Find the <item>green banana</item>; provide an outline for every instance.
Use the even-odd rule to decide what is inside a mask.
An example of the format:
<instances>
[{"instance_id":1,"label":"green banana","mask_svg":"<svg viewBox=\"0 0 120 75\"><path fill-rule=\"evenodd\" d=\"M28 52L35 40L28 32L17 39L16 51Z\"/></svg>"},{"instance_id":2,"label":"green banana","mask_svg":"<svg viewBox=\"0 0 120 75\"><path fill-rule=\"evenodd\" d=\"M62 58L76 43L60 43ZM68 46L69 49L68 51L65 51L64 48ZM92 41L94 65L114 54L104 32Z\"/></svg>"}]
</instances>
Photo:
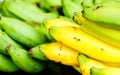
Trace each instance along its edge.
<instances>
[{"instance_id":1,"label":"green banana","mask_svg":"<svg viewBox=\"0 0 120 75\"><path fill-rule=\"evenodd\" d=\"M1 53L0 54L0 71L5 72L15 72L20 70L17 65L13 62L11 58Z\"/></svg>"},{"instance_id":2,"label":"green banana","mask_svg":"<svg viewBox=\"0 0 120 75\"><path fill-rule=\"evenodd\" d=\"M81 12L82 10L82 8L81 8L75 3L70 0L62 0L62 6L64 7L62 7L64 15L67 17L72 18L74 13L77 12Z\"/></svg>"},{"instance_id":3,"label":"green banana","mask_svg":"<svg viewBox=\"0 0 120 75\"><path fill-rule=\"evenodd\" d=\"M86 0L72 0L74 3L78 5L82 12L83 8L82 3Z\"/></svg>"},{"instance_id":4,"label":"green banana","mask_svg":"<svg viewBox=\"0 0 120 75\"><path fill-rule=\"evenodd\" d=\"M88 19L96 22L98 22L102 23L100 22L108 24L111 29L112 27L115 28L119 28L120 30L120 20L119 16L120 18L119 12L120 14L120 4L119 6L120 2L119 3L115 2L117 3L109 4L110 3L99 4L92 6L88 8L85 8L83 12L83 16Z\"/></svg>"},{"instance_id":5,"label":"green banana","mask_svg":"<svg viewBox=\"0 0 120 75\"><path fill-rule=\"evenodd\" d=\"M57 7L62 6L61 1L62 0L44 0L46 4L47 3L50 7Z\"/></svg>"},{"instance_id":6,"label":"green banana","mask_svg":"<svg viewBox=\"0 0 120 75\"><path fill-rule=\"evenodd\" d=\"M86 8L88 8L94 5L94 1L97 1L95 0L86 0L82 1L81 7L82 5L83 9Z\"/></svg>"},{"instance_id":7,"label":"green banana","mask_svg":"<svg viewBox=\"0 0 120 75\"><path fill-rule=\"evenodd\" d=\"M120 75L120 68L118 67L113 67L101 68L92 67L91 70L91 75Z\"/></svg>"},{"instance_id":8,"label":"green banana","mask_svg":"<svg viewBox=\"0 0 120 75\"><path fill-rule=\"evenodd\" d=\"M22 48L23 47L12 39L10 39L12 38L8 36L4 31L0 30L0 44L1 48L0 46L0 52L4 54L8 55L7 49L6 51L7 46L11 44L15 46L20 47Z\"/></svg>"},{"instance_id":9,"label":"green banana","mask_svg":"<svg viewBox=\"0 0 120 75\"><path fill-rule=\"evenodd\" d=\"M34 58L42 60L48 60L48 58L44 55L42 51L40 51L40 45L39 45L35 47L34 47L29 50L29 55Z\"/></svg>"},{"instance_id":10,"label":"green banana","mask_svg":"<svg viewBox=\"0 0 120 75\"><path fill-rule=\"evenodd\" d=\"M41 61L39 61L30 57L28 51L22 48L14 47L13 45L9 45L7 48L7 50L13 61L20 69L26 72L31 73L37 73L43 71L45 68L45 62Z\"/></svg>"},{"instance_id":11,"label":"green banana","mask_svg":"<svg viewBox=\"0 0 120 75\"><path fill-rule=\"evenodd\" d=\"M47 42L47 40L44 34L42 33L38 33L35 29L23 22L17 19L4 17L1 17L0 24L3 30L11 37L15 40L24 45L27 47L31 47L30 48L38 45L42 43Z\"/></svg>"},{"instance_id":12,"label":"green banana","mask_svg":"<svg viewBox=\"0 0 120 75\"><path fill-rule=\"evenodd\" d=\"M6 9L4 5L2 5L1 12L2 16L4 16L14 18L22 20L24 20L14 14L10 12Z\"/></svg>"},{"instance_id":13,"label":"green banana","mask_svg":"<svg viewBox=\"0 0 120 75\"><path fill-rule=\"evenodd\" d=\"M26 21L30 21L31 23L31 21L39 23L42 22L43 19L47 18L50 19L48 18L52 18L56 17L56 15L51 13L46 13L41 9L34 5L30 3L22 1L23 0L17 0L13 1L5 1L6 6L7 10L8 10L21 18Z\"/></svg>"},{"instance_id":14,"label":"green banana","mask_svg":"<svg viewBox=\"0 0 120 75\"><path fill-rule=\"evenodd\" d=\"M84 17L83 17L82 13L75 13L73 19L77 24L79 24L81 29L87 33L97 38L97 39L101 39L100 40L105 42L113 46L120 48L119 43L120 45L120 37L119 39L120 35L120 31L112 29L107 28L100 26L100 24L96 22L90 21L92 20L87 19ZM105 25L107 24L102 24Z\"/></svg>"}]
</instances>

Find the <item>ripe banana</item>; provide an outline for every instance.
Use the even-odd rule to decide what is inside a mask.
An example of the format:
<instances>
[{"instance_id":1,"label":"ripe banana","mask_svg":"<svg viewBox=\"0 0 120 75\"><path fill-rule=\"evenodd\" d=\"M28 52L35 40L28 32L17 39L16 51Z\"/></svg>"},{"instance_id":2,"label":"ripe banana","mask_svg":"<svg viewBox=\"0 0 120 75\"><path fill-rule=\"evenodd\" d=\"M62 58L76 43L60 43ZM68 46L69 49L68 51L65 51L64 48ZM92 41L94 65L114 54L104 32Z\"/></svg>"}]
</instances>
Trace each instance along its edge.
<instances>
[{"instance_id":1,"label":"ripe banana","mask_svg":"<svg viewBox=\"0 0 120 75\"><path fill-rule=\"evenodd\" d=\"M120 68L118 67L112 67L100 68L92 67L91 70L91 75L120 75Z\"/></svg>"},{"instance_id":2,"label":"ripe banana","mask_svg":"<svg viewBox=\"0 0 120 75\"><path fill-rule=\"evenodd\" d=\"M41 60L46 60L47 61L48 60L44 54L40 51L40 47L41 43L40 45L34 47L29 50L29 55L34 58Z\"/></svg>"},{"instance_id":3,"label":"ripe banana","mask_svg":"<svg viewBox=\"0 0 120 75\"><path fill-rule=\"evenodd\" d=\"M75 3L70 0L62 0L62 7L64 15L69 18L72 18L74 13L76 12L80 12L84 9L81 8Z\"/></svg>"},{"instance_id":4,"label":"ripe banana","mask_svg":"<svg viewBox=\"0 0 120 75\"><path fill-rule=\"evenodd\" d=\"M53 26L55 27L51 27L49 31L51 35L55 40L64 44L78 51L87 55L88 55L88 56L101 61L108 62L120 63L120 49L117 48L109 45L108 44L103 42L103 41L97 39L88 34L81 29L76 27L70 26L59 27L55 26L57 27Z\"/></svg>"},{"instance_id":5,"label":"ripe banana","mask_svg":"<svg viewBox=\"0 0 120 75\"><path fill-rule=\"evenodd\" d=\"M7 46L11 44L15 46L23 48L22 47L22 46L15 41L10 37L3 31L0 29L0 52L4 54L8 55L7 49L6 51Z\"/></svg>"},{"instance_id":6,"label":"ripe banana","mask_svg":"<svg viewBox=\"0 0 120 75\"><path fill-rule=\"evenodd\" d=\"M53 18L55 19L44 20L43 23L48 31L50 27L55 26L61 27L64 26L68 26L81 27L79 25L71 21L60 18Z\"/></svg>"},{"instance_id":7,"label":"ripe banana","mask_svg":"<svg viewBox=\"0 0 120 75\"><path fill-rule=\"evenodd\" d=\"M83 17L82 13L75 13L73 17L73 20L78 24L79 24L81 29L87 33L97 38L97 39L101 39L100 40L105 42L113 46L120 48L119 43L120 45L120 37L119 39L120 35L120 31L108 28L100 26L99 23L91 21L90 20L85 18L86 17ZM103 25L105 25L104 23Z\"/></svg>"},{"instance_id":8,"label":"ripe banana","mask_svg":"<svg viewBox=\"0 0 120 75\"><path fill-rule=\"evenodd\" d=\"M56 62L60 62L61 64L73 66L77 66L78 64L77 59L77 55L78 57L79 52L61 43L55 42L51 42L53 43L49 43L41 44L40 47L39 46L41 53L42 51L44 55L50 60Z\"/></svg>"},{"instance_id":9,"label":"ripe banana","mask_svg":"<svg viewBox=\"0 0 120 75\"><path fill-rule=\"evenodd\" d=\"M39 33L33 28L25 23L17 19L13 18L1 17L0 24L0 25L5 32L11 37L15 40L24 45L31 48L32 47L36 46L47 41L45 35L44 34L39 32Z\"/></svg>"},{"instance_id":10,"label":"ripe banana","mask_svg":"<svg viewBox=\"0 0 120 75\"><path fill-rule=\"evenodd\" d=\"M13 45L9 45L7 48L7 50L14 63L22 70L29 73L37 73L43 71L45 68L45 62L39 61L30 57L28 51L22 48L14 47Z\"/></svg>"},{"instance_id":11,"label":"ripe banana","mask_svg":"<svg viewBox=\"0 0 120 75\"><path fill-rule=\"evenodd\" d=\"M106 65L99 61L98 61L86 56L87 55L81 54L80 54L77 59L78 59L78 60L80 71L82 74L83 75L91 75L90 72L91 67L103 68L108 66L106 66Z\"/></svg>"},{"instance_id":12,"label":"ripe banana","mask_svg":"<svg viewBox=\"0 0 120 75\"><path fill-rule=\"evenodd\" d=\"M108 26L112 28L113 27L114 28L115 27L120 29L120 20L119 16L120 18L119 12L120 14L120 4L119 6L120 3L114 3L112 4L106 3L102 4L99 4L92 6L88 8L85 8L83 12L83 16L88 19L93 21L105 23L111 26Z\"/></svg>"},{"instance_id":13,"label":"ripe banana","mask_svg":"<svg viewBox=\"0 0 120 75\"><path fill-rule=\"evenodd\" d=\"M20 70L16 64L11 60L11 58L1 53L0 54L0 71L5 72L15 72Z\"/></svg>"},{"instance_id":14,"label":"ripe banana","mask_svg":"<svg viewBox=\"0 0 120 75\"><path fill-rule=\"evenodd\" d=\"M39 26L39 30L43 32L45 33L43 34L47 34L46 35L51 42L52 40L52 42L56 40L48 33L50 32L48 32L50 27L55 26L60 26L58 27L65 26L71 26L80 27L80 26L73 22L68 20L66 20L62 18L55 18L53 19L47 19L43 20L42 24Z\"/></svg>"}]
</instances>

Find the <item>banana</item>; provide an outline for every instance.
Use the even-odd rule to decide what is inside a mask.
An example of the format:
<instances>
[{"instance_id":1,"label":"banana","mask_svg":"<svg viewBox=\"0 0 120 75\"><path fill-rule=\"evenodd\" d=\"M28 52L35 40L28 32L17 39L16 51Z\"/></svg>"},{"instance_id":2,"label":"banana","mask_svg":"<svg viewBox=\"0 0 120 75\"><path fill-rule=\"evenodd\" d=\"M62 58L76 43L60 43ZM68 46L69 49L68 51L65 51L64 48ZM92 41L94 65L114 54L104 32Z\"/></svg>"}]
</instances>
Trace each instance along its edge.
<instances>
[{"instance_id":1,"label":"banana","mask_svg":"<svg viewBox=\"0 0 120 75\"><path fill-rule=\"evenodd\" d=\"M22 47L22 46L15 41L10 37L3 31L0 29L0 52L4 54L9 55L6 49L8 45L12 44L13 45L19 47L23 48Z\"/></svg>"},{"instance_id":2,"label":"banana","mask_svg":"<svg viewBox=\"0 0 120 75\"><path fill-rule=\"evenodd\" d=\"M24 45L27 47L31 47L30 48L38 45L42 43L47 42L46 38L44 34L39 32L39 33L33 28L25 23L17 19L13 18L1 17L0 24L0 25L5 32L11 37L15 40Z\"/></svg>"},{"instance_id":3,"label":"banana","mask_svg":"<svg viewBox=\"0 0 120 75\"><path fill-rule=\"evenodd\" d=\"M50 27L55 26L61 27L65 26L69 26L80 27L79 25L71 21L60 18L53 18L55 19L51 19L47 20L48 19L43 20L43 26L44 24L46 28L48 31Z\"/></svg>"},{"instance_id":4,"label":"banana","mask_svg":"<svg viewBox=\"0 0 120 75\"><path fill-rule=\"evenodd\" d=\"M14 47L13 45L9 45L7 48L7 50L14 63L22 70L29 73L36 73L40 72L44 70L46 66L45 67L45 62L39 61L30 57L28 51L22 48Z\"/></svg>"},{"instance_id":5,"label":"banana","mask_svg":"<svg viewBox=\"0 0 120 75\"><path fill-rule=\"evenodd\" d=\"M40 47L41 43L40 45L34 47L29 50L29 55L34 58L41 60L47 61L48 60L44 54L40 51Z\"/></svg>"},{"instance_id":6,"label":"banana","mask_svg":"<svg viewBox=\"0 0 120 75\"><path fill-rule=\"evenodd\" d=\"M112 67L100 68L92 67L91 70L91 75L120 75L120 68L118 67Z\"/></svg>"},{"instance_id":7,"label":"banana","mask_svg":"<svg viewBox=\"0 0 120 75\"><path fill-rule=\"evenodd\" d=\"M44 55L50 60L56 62L60 62L61 64L73 66L77 66L78 65L77 58L77 57L79 53L80 52L76 51L73 49L61 43L55 42L51 42L53 43L49 43L41 44L40 47L39 46L41 53L42 51Z\"/></svg>"},{"instance_id":8,"label":"banana","mask_svg":"<svg viewBox=\"0 0 120 75\"><path fill-rule=\"evenodd\" d=\"M0 54L0 71L5 72L16 72L20 70L16 64L11 60L11 58L1 53Z\"/></svg>"},{"instance_id":9,"label":"banana","mask_svg":"<svg viewBox=\"0 0 120 75\"><path fill-rule=\"evenodd\" d=\"M61 1L62 0L55 0L57 1L53 0L44 0L46 4L47 3L50 7L57 7L62 6Z\"/></svg>"},{"instance_id":10,"label":"banana","mask_svg":"<svg viewBox=\"0 0 120 75\"><path fill-rule=\"evenodd\" d=\"M69 18L72 18L74 13L77 12L81 12L82 10L82 8L81 8L75 3L70 0L62 0L62 7L64 15Z\"/></svg>"},{"instance_id":11,"label":"banana","mask_svg":"<svg viewBox=\"0 0 120 75\"><path fill-rule=\"evenodd\" d=\"M94 1L97 1L95 0L83 0L81 4L81 5L83 8L84 11L84 8L88 8L94 5Z\"/></svg>"},{"instance_id":12,"label":"banana","mask_svg":"<svg viewBox=\"0 0 120 75\"><path fill-rule=\"evenodd\" d=\"M80 71L82 74L83 75L91 75L90 72L91 67L103 68L108 66L102 63L103 62L98 61L86 56L87 55L81 54L80 54L77 59L78 59L78 60Z\"/></svg>"},{"instance_id":13,"label":"banana","mask_svg":"<svg viewBox=\"0 0 120 75\"><path fill-rule=\"evenodd\" d=\"M85 32L81 29L76 27L70 26L59 27L55 26L57 27L53 26L55 27L51 27L49 31L49 32L53 38L57 41L62 43L80 52L90 57L101 61L108 62L120 63L120 49L119 49L108 44L104 42L93 37Z\"/></svg>"},{"instance_id":14,"label":"banana","mask_svg":"<svg viewBox=\"0 0 120 75\"><path fill-rule=\"evenodd\" d=\"M40 26L39 24L39 29L37 29L45 33L49 40L53 42L56 40L48 33L50 32L48 32L50 27L55 26L60 26L58 27L65 26L70 26L81 27L72 21L61 18L55 18L53 19L47 19L43 20L42 24Z\"/></svg>"},{"instance_id":15,"label":"banana","mask_svg":"<svg viewBox=\"0 0 120 75\"><path fill-rule=\"evenodd\" d=\"M81 29L87 33L101 40L102 41L103 41L109 44L118 48L120 48L119 43L120 45L120 37L119 39L120 35L120 31L108 28L100 26L100 24L96 22L90 21L91 20L84 18L86 17L83 17L82 13L75 13L73 17L73 20L78 24L79 24ZM105 25L104 23L103 25Z\"/></svg>"},{"instance_id":16,"label":"banana","mask_svg":"<svg viewBox=\"0 0 120 75\"><path fill-rule=\"evenodd\" d=\"M15 18L22 20L21 18L10 12L6 9L6 5L7 6L5 2L5 0L3 0L3 1L0 5L1 9L0 7L2 16L10 17Z\"/></svg>"},{"instance_id":17,"label":"banana","mask_svg":"<svg viewBox=\"0 0 120 75\"><path fill-rule=\"evenodd\" d=\"M114 28L115 27L120 29L120 18L119 20L120 14L119 16L120 10L120 4L119 6L120 2L119 3L115 3L111 4L108 3L100 4L95 5L88 8L85 8L83 12L83 16L88 19L96 22L105 23L111 26L108 26L112 28L113 27Z\"/></svg>"},{"instance_id":18,"label":"banana","mask_svg":"<svg viewBox=\"0 0 120 75\"><path fill-rule=\"evenodd\" d=\"M10 11L12 13L18 16L24 20L27 21L29 21L32 22L30 21L34 22L41 23L43 19L48 18L49 19L57 17L55 14L47 13L46 13L41 9L34 5L30 3L22 1L23 0L17 0L13 1L5 1L6 7L6 9Z\"/></svg>"}]
</instances>

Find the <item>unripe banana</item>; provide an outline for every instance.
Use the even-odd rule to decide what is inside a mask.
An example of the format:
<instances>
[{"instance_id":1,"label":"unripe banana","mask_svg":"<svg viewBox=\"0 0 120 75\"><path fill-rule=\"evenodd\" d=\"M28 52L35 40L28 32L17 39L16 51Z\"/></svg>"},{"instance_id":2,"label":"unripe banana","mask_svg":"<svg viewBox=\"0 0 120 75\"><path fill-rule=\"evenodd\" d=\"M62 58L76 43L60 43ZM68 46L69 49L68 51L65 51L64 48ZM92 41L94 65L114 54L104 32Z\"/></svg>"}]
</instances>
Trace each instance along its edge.
<instances>
[{"instance_id":1,"label":"unripe banana","mask_svg":"<svg viewBox=\"0 0 120 75\"><path fill-rule=\"evenodd\" d=\"M23 48L22 47L22 46L16 42L3 31L0 29L0 52L4 54L8 55L7 49L6 51L7 46L11 44L15 46Z\"/></svg>"},{"instance_id":2,"label":"unripe banana","mask_svg":"<svg viewBox=\"0 0 120 75\"><path fill-rule=\"evenodd\" d=\"M46 18L51 19L49 18L54 18L57 16L55 14L51 14L51 13L48 14L43 11L43 10L32 4L27 2L25 2L21 0L17 0L13 1L5 1L6 7L9 11L18 16L24 20L26 21L30 21L31 23L31 21L39 23L43 21L42 20Z\"/></svg>"},{"instance_id":3,"label":"unripe banana","mask_svg":"<svg viewBox=\"0 0 120 75\"><path fill-rule=\"evenodd\" d=\"M24 45L28 47L33 47L38 45L47 41L45 35L44 34L39 32L39 33L33 28L25 23L19 20L13 18L1 17L0 24L0 25L5 32L11 37L15 40Z\"/></svg>"},{"instance_id":4,"label":"unripe banana","mask_svg":"<svg viewBox=\"0 0 120 75\"><path fill-rule=\"evenodd\" d=\"M109 45L109 44L106 43L93 37L85 32L81 29L76 27L71 26L57 27L53 26L55 27L51 27L49 31L50 33L56 41L60 42L80 52L87 55L88 56L101 61L108 62L120 63L120 49L117 48Z\"/></svg>"},{"instance_id":5,"label":"unripe banana","mask_svg":"<svg viewBox=\"0 0 120 75\"><path fill-rule=\"evenodd\" d=\"M78 60L80 71L82 74L83 75L92 75L90 73L90 69L93 67L101 68L108 67L106 65L101 62L86 56L87 55L81 54L80 54L77 59L78 59Z\"/></svg>"},{"instance_id":6,"label":"unripe banana","mask_svg":"<svg viewBox=\"0 0 120 75\"><path fill-rule=\"evenodd\" d=\"M1 10L2 16L10 17L15 18L22 20L21 18L12 13L7 10L6 5L7 7L6 3L3 3L1 6Z\"/></svg>"},{"instance_id":7,"label":"unripe banana","mask_svg":"<svg viewBox=\"0 0 120 75\"><path fill-rule=\"evenodd\" d=\"M84 11L84 8L88 8L94 5L94 0L83 0L81 5L82 5ZM96 1L97 0L95 0L95 1Z\"/></svg>"},{"instance_id":8,"label":"unripe banana","mask_svg":"<svg viewBox=\"0 0 120 75\"><path fill-rule=\"evenodd\" d=\"M45 67L45 62L39 61L35 59L31 58L27 50L20 48L12 46L14 45L9 45L7 49L9 54L11 57L14 63L22 70L29 73L36 73L40 72L44 70L46 66Z\"/></svg>"},{"instance_id":9,"label":"unripe banana","mask_svg":"<svg viewBox=\"0 0 120 75\"><path fill-rule=\"evenodd\" d=\"M11 58L1 53L0 54L0 71L5 72L15 72L20 70L16 64L11 60Z\"/></svg>"},{"instance_id":10,"label":"unripe banana","mask_svg":"<svg viewBox=\"0 0 120 75\"><path fill-rule=\"evenodd\" d=\"M82 8L81 8L76 4L70 0L62 0L62 6L63 12L66 17L72 18L74 13L77 12L81 12L82 10Z\"/></svg>"},{"instance_id":11,"label":"unripe banana","mask_svg":"<svg viewBox=\"0 0 120 75\"><path fill-rule=\"evenodd\" d=\"M102 25L98 23L85 18L86 17L82 17L84 16L80 13L75 13L73 19L77 24L79 24L81 29L87 33L97 38L97 39L101 39L100 40L105 42L109 44L118 48L120 48L119 43L120 45L120 37L119 39L120 35L120 31L108 28L100 26ZM105 25L107 24L102 24Z\"/></svg>"},{"instance_id":12,"label":"unripe banana","mask_svg":"<svg viewBox=\"0 0 120 75\"><path fill-rule=\"evenodd\" d=\"M91 74L89 75L120 75L120 68L118 67L112 67L100 68L92 67L91 70Z\"/></svg>"},{"instance_id":13,"label":"unripe banana","mask_svg":"<svg viewBox=\"0 0 120 75\"><path fill-rule=\"evenodd\" d=\"M39 46L41 52L43 52L46 57L50 60L56 62L60 62L61 64L73 66L77 66L78 65L77 58L78 54L80 53L75 50L61 43L55 42L51 42L53 43L49 43L41 44L40 47Z\"/></svg>"},{"instance_id":14,"label":"unripe banana","mask_svg":"<svg viewBox=\"0 0 120 75\"><path fill-rule=\"evenodd\" d=\"M94 6L88 7L90 8L85 8L83 12L83 16L88 19L94 21L99 22L106 23L110 25L109 27L112 28L113 27L114 29L114 27L118 29L120 29L120 20L119 16L120 18L119 12L120 14L120 4L119 6L120 3L116 3L112 4L99 4Z\"/></svg>"},{"instance_id":15,"label":"unripe banana","mask_svg":"<svg viewBox=\"0 0 120 75\"><path fill-rule=\"evenodd\" d=\"M40 50L40 45L42 44L39 45L34 47L29 50L29 55L34 58L41 60L46 60L44 61L48 60L44 54L44 52L43 54Z\"/></svg>"}]
</instances>

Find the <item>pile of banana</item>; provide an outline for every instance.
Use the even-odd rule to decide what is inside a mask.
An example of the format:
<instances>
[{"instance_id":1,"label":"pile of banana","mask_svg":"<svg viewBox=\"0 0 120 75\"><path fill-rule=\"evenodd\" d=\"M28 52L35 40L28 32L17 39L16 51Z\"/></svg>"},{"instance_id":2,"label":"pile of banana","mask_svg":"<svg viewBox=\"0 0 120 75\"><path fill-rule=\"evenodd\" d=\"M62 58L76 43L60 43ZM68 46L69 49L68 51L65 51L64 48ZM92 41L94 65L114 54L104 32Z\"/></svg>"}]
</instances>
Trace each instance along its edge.
<instances>
[{"instance_id":1,"label":"pile of banana","mask_svg":"<svg viewBox=\"0 0 120 75\"><path fill-rule=\"evenodd\" d=\"M63 65L71 66L72 67L81 74L84 75L120 75L120 19L120 15L119 17L120 9L120 0L0 0L0 71L7 72L16 72L20 70L21 70L28 73L37 73L43 71L47 66L48 62L52 62L59 63Z\"/></svg>"}]
</instances>

